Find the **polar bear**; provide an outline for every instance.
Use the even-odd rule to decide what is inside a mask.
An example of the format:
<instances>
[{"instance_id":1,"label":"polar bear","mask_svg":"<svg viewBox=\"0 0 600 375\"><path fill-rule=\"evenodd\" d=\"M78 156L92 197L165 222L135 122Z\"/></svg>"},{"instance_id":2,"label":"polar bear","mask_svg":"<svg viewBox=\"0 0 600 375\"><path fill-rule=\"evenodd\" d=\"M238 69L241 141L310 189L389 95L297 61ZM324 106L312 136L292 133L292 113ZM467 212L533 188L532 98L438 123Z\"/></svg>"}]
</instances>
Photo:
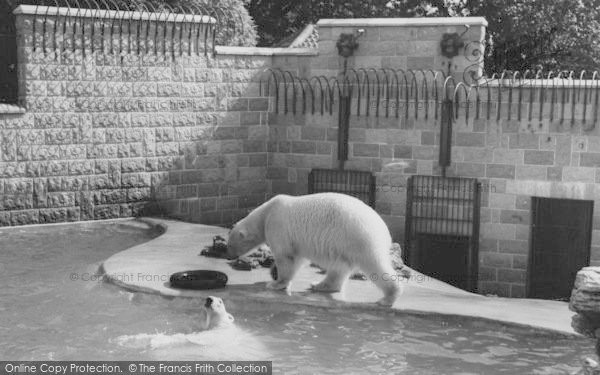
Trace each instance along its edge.
<instances>
[{"instance_id":1,"label":"polar bear","mask_svg":"<svg viewBox=\"0 0 600 375\"><path fill-rule=\"evenodd\" d=\"M207 297L204 305L203 312L204 318L203 316L201 324L204 330L224 327L229 326L233 324L234 320L233 316L226 311L224 303L222 299L214 296Z\"/></svg>"},{"instance_id":2,"label":"polar bear","mask_svg":"<svg viewBox=\"0 0 600 375\"><path fill-rule=\"evenodd\" d=\"M127 335L119 336L116 340L117 344L128 347L137 348L142 348L149 347L152 349L156 349L172 347L190 344L205 345L211 342L210 336L206 335L206 331L213 330L217 330L222 333L216 335L223 335L223 329L232 328L234 320L233 316L226 311L224 303L222 299L214 296L208 296L201 310L200 327L204 331L188 334L181 333L171 334L158 333L152 334Z\"/></svg>"},{"instance_id":3,"label":"polar bear","mask_svg":"<svg viewBox=\"0 0 600 375\"><path fill-rule=\"evenodd\" d=\"M229 235L227 250L229 258L238 257L264 242L272 249L278 274L278 278L267 285L270 289L283 289L289 292L290 282L305 261L309 260L327 270L326 277L320 282L312 285L312 290L319 292L337 292L342 290L345 282L354 269L358 268L370 275L375 284L384 292L384 297L377 303L390 307L402 291L400 286L391 275L395 275L389 253L392 242L387 226L380 216L370 207L358 199L344 194L334 193L320 193L300 196L277 195L252 211L249 215L235 224Z\"/></svg>"}]
</instances>

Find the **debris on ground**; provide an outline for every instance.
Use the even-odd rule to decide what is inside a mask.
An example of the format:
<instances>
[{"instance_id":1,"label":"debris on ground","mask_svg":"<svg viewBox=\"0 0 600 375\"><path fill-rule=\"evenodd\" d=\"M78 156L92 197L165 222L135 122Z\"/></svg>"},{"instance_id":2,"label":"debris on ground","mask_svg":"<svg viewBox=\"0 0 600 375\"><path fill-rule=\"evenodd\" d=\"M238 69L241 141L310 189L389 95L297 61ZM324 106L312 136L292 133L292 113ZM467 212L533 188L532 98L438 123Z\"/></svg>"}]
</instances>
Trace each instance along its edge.
<instances>
[{"instance_id":1,"label":"debris on ground","mask_svg":"<svg viewBox=\"0 0 600 375\"><path fill-rule=\"evenodd\" d=\"M271 250L265 245L261 245L250 253L233 260L227 263L234 269L239 270L251 271L251 270L259 267L270 268L274 265L274 259ZM227 241L221 236L218 235L213 238L213 244L204 248L200 253L200 255L209 257L227 259Z\"/></svg>"},{"instance_id":2,"label":"debris on ground","mask_svg":"<svg viewBox=\"0 0 600 375\"><path fill-rule=\"evenodd\" d=\"M207 246L203 249L201 251L199 255L204 256L216 258L227 259L227 244L225 239L221 236L217 235L218 236L213 237L213 243L211 246Z\"/></svg>"}]
</instances>

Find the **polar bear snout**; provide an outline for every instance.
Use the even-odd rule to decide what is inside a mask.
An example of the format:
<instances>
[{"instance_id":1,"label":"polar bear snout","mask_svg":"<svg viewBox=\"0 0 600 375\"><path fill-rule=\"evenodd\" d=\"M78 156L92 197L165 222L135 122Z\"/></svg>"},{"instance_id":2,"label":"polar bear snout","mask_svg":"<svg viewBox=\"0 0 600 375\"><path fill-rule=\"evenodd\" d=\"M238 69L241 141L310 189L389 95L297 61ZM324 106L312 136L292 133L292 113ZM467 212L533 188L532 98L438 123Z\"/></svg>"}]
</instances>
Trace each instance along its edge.
<instances>
[{"instance_id":1,"label":"polar bear snout","mask_svg":"<svg viewBox=\"0 0 600 375\"><path fill-rule=\"evenodd\" d=\"M231 325L234 321L233 316L226 311L225 305L222 299L218 297L212 296L208 296L205 301L203 308L204 313L203 318L204 320L202 326L206 329L210 329L218 327L222 327Z\"/></svg>"},{"instance_id":2,"label":"polar bear snout","mask_svg":"<svg viewBox=\"0 0 600 375\"><path fill-rule=\"evenodd\" d=\"M225 305L222 299L218 297L212 296L208 296L205 301L204 307L208 310L219 311L225 311Z\"/></svg>"},{"instance_id":3,"label":"polar bear snout","mask_svg":"<svg viewBox=\"0 0 600 375\"><path fill-rule=\"evenodd\" d=\"M228 238L226 255L228 259L234 259L246 253L264 241L260 241L254 236L248 234L246 230L234 226L234 227L230 232Z\"/></svg>"}]
</instances>

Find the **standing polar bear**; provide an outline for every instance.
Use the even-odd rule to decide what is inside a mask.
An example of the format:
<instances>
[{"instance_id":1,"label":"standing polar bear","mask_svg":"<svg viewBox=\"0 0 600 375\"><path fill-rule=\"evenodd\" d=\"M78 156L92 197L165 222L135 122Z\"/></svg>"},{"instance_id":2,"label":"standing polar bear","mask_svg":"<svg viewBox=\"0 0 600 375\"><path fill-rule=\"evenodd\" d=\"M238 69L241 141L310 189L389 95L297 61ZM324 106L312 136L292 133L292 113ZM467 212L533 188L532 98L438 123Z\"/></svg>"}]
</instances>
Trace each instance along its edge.
<instances>
[{"instance_id":1,"label":"standing polar bear","mask_svg":"<svg viewBox=\"0 0 600 375\"><path fill-rule=\"evenodd\" d=\"M378 303L382 305L391 306L402 291L395 281L394 272L390 258L391 236L385 223L375 211L358 199L344 194L332 193L320 193L302 196L278 195L253 210L248 216L237 223L229 234L228 245L228 256L232 259L241 255L265 242L272 250L278 275L277 280L268 283L268 288L289 290L290 282L307 259L327 270L326 277L320 282L312 285L312 290L319 292L336 292L341 291L346 281L354 269L358 268L368 274L374 275L371 279L384 292L384 296Z\"/></svg>"}]
</instances>

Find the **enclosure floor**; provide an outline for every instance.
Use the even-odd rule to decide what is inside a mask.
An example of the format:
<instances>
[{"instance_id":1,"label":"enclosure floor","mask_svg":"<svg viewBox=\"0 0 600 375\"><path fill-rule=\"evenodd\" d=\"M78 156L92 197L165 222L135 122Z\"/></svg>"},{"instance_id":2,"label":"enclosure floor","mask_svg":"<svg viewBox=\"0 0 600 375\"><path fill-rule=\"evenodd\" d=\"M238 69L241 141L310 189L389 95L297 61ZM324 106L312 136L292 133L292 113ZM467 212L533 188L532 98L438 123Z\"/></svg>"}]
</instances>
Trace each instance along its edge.
<instances>
[{"instance_id":1,"label":"enclosure floor","mask_svg":"<svg viewBox=\"0 0 600 375\"><path fill-rule=\"evenodd\" d=\"M103 263L103 270L110 281L122 287L132 291L160 294L166 296L192 297L203 298L210 294L227 299L243 300L249 298L253 300L263 300L267 303L281 303L320 306L332 306L374 310L386 309L373 304L383 295L370 281L349 280L344 293L327 294L313 293L308 290L311 283L323 277L316 268L306 266L299 271L292 284L291 295L265 289L265 283L271 280L268 269L261 268L250 271L233 270L225 260L199 256L201 249L211 244L214 235L227 235L227 229L211 226L158 219L140 219L165 227L165 233L150 241L113 255ZM466 316L499 321L552 330L564 333L575 334L570 325L572 313L565 302L527 299L488 297L464 291L440 281L413 271L413 277L408 281L399 282L404 286L404 292L392 308L399 311L421 314L440 314ZM222 271L228 275L229 281L226 289L202 291L173 289L169 287L169 276L177 271L206 269Z\"/></svg>"}]
</instances>

